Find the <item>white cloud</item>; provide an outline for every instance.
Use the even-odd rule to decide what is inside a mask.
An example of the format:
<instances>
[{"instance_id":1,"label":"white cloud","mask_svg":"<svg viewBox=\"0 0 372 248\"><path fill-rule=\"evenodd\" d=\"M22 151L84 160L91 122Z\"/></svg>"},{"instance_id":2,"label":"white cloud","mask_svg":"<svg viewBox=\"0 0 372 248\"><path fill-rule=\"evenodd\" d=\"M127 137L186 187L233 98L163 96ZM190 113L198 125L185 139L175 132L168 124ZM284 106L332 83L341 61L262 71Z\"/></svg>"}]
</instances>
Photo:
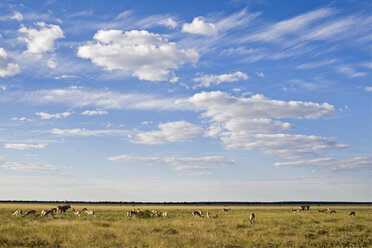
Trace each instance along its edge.
<instances>
[{"instance_id":1,"label":"white cloud","mask_svg":"<svg viewBox=\"0 0 372 248\"><path fill-rule=\"evenodd\" d=\"M182 31L182 32L186 32L188 33L204 35L208 36L217 35L218 33L218 27L214 24L205 22L202 17L195 17L192 22L193 23L187 23L183 24Z\"/></svg>"},{"instance_id":2,"label":"white cloud","mask_svg":"<svg viewBox=\"0 0 372 248\"><path fill-rule=\"evenodd\" d=\"M249 98L232 96L224 92L218 91L212 92L204 92L198 93L186 100L187 102L192 103L198 110L202 110L206 111L201 116L211 118L215 121L225 121L231 118L241 117L250 118L310 118L314 119L333 113L335 110L334 106L327 103L320 104L311 102L291 101L272 100L262 95L255 94Z\"/></svg>"},{"instance_id":3,"label":"white cloud","mask_svg":"<svg viewBox=\"0 0 372 248\"><path fill-rule=\"evenodd\" d=\"M330 171L352 171L367 170L367 171L372 169L372 157L352 157L354 158L346 159L322 158L311 160L304 160L289 162L278 162L274 164L274 166L281 167L321 167L326 169Z\"/></svg>"},{"instance_id":4,"label":"white cloud","mask_svg":"<svg viewBox=\"0 0 372 248\"><path fill-rule=\"evenodd\" d=\"M342 144L336 144L333 139L311 135L312 136L304 135L278 134L250 134L234 132L227 132L221 138L222 141L226 149L231 149L250 150L257 149L266 154L270 154L277 155L284 158L293 159L317 156L317 154L313 152L326 149L339 149L348 147Z\"/></svg>"},{"instance_id":5,"label":"white cloud","mask_svg":"<svg viewBox=\"0 0 372 248\"><path fill-rule=\"evenodd\" d=\"M104 115L108 114L108 112L103 110L86 110L80 114L85 115L91 116L95 115Z\"/></svg>"},{"instance_id":6,"label":"white cloud","mask_svg":"<svg viewBox=\"0 0 372 248\"><path fill-rule=\"evenodd\" d=\"M213 84L218 85L221 83L226 82L235 82L241 80L246 80L249 78L247 74L239 71L233 73L216 75L212 74L208 75L202 75L198 78L194 78L193 82L199 82L201 83L197 85L192 88L203 87L208 87Z\"/></svg>"},{"instance_id":7,"label":"white cloud","mask_svg":"<svg viewBox=\"0 0 372 248\"><path fill-rule=\"evenodd\" d=\"M318 9L320 10L312 11L307 13L287 20L281 21L272 25L257 33L252 35L248 36L246 40L256 41L277 42L281 41L283 37L297 32L303 30L307 27L313 22L326 17L334 13L331 9Z\"/></svg>"},{"instance_id":8,"label":"white cloud","mask_svg":"<svg viewBox=\"0 0 372 248\"><path fill-rule=\"evenodd\" d=\"M55 89L39 90L27 92L21 92L20 95L15 95L15 97L10 99L10 101L21 101L42 105L50 103L63 104L73 107L86 107L90 106L102 109L129 110L173 110L188 109L190 108L189 104L181 103L177 104L175 98L165 98L147 94L126 93L126 94L105 89L92 90L87 88L77 87L68 87L70 88Z\"/></svg>"},{"instance_id":9,"label":"white cloud","mask_svg":"<svg viewBox=\"0 0 372 248\"><path fill-rule=\"evenodd\" d=\"M55 166L41 163L18 162L3 162L5 163L1 163L3 168L9 170L19 171L30 172L57 172L59 171Z\"/></svg>"},{"instance_id":10,"label":"white cloud","mask_svg":"<svg viewBox=\"0 0 372 248\"><path fill-rule=\"evenodd\" d=\"M44 52L54 51L54 41L60 38L64 38L63 32L59 26L51 24L47 24L43 22L39 22L35 24L40 28L36 29L23 27L21 27L18 31L26 36L19 38L27 43L27 52L37 54L46 53Z\"/></svg>"},{"instance_id":11,"label":"white cloud","mask_svg":"<svg viewBox=\"0 0 372 248\"><path fill-rule=\"evenodd\" d=\"M4 146L5 148L10 149L22 150L33 149L41 149L46 147L48 145L44 144L31 144L17 143L19 144L13 143L6 143Z\"/></svg>"},{"instance_id":12,"label":"white cloud","mask_svg":"<svg viewBox=\"0 0 372 248\"><path fill-rule=\"evenodd\" d=\"M0 48L0 77L3 77L12 76L17 74L21 72L19 65L14 63L11 63L7 53L3 48Z\"/></svg>"},{"instance_id":13,"label":"white cloud","mask_svg":"<svg viewBox=\"0 0 372 248\"><path fill-rule=\"evenodd\" d=\"M12 117L11 120L16 121L31 121L33 120L25 117Z\"/></svg>"},{"instance_id":14,"label":"white cloud","mask_svg":"<svg viewBox=\"0 0 372 248\"><path fill-rule=\"evenodd\" d=\"M168 27L173 29L177 27L178 25L176 21L175 21L171 18L165 18L167 19L163 19L158 22L158 24L164 25Z\"/></svg>"},{"instance_id":15,"label":"white cloud","mask_svg":"<svg viewBox=\"0 0 372 248\"><path fill-rule=\"evenodd\" d=\"M185 121L178 121L174 122L168 122L159 124L158 127L161 130L157 130L146 132L138 133L133 141L135 143L151 145L162 144L174 142L184 142L197 136L201 134L203 130L201 127L195 125Z\"/></svg>"},{"instance_id":16,"label":"white cloud","mask_svg":"<svg viewBox=\"0 0 372 248\"><path fill-rule=\"evenodd\" d=\"M49 132L56 135L65 136L110 136L121 135L125 135L129 133L127 130L115 130L111 129L97 130L90 130L83 128L63 129L53 128L55 129L50 130Z\"/></svg>"},{"instance_id":17,"label":"white cloud","mask_svg":"<svg viewBox=\"0 0 372 248\"><path fill-rule=\"evenodd\" d=\"M69 112L65 112L53 114L49 114L44 112L37 112L36 115L40 116L41 119L58 119L70 116L73 113Z\"/></svg>"},{"instance_id":18,"label":"white cloud","mask_svg":"<svg viewBox=\"0 0 372 248\"><path fill-rule=\"evenodd\" d=\"M368 92L372 91L372 87L371 86L367 86L363 89L365 89L365 91L370 91Z\"/></svg>"},{"instance_id":19,"label":"white cloud","mask_svg":"<svg viewBox=\"0 0 372 248\"><path fill-rule=\"evenodd\" d=\"M121 155L119 156L109 157L108 160L114 162L126 164L144 165L151 166L167 165L172 167L175 171L194 170L212 170L218 168L232 166L235 164L235 161L221 156L192 157L168 157L164 158L158 157L137 157L130 155Z\"/></svg>"},{"instance_id":20,"label":"white cloud","mask_svg":"<svg viewBox=\"0 0 372 248\"><path fill-rule=\"evenodd\" d=\"M264 78L265 74L264 76L264 73L260 72L256 72L256 75L261 78Z\"/></svg>"},{"instance_id":21,"label":"white cloud","mask_svg":"<svg viewBox=\"0 0 372 248\"><path fill-rule=\"evenodd\" d=\"M308 63L304 63L297 66L295 67L298 69L312 69L323 66L331 64L337 62L337 60L335 59L328 59L330 60L325 60L314 62Z\"/></svg>"},{"instance_id":22,"label":"white cloud","mask_svg":"<svg viewBox=\"0 0 372 248\"><path fill-rule=\"evenodd\" d=\"M23 16L20 12L16 11L15 11L13 16L10 18L13 19L20 21L19 22L23 20Z\"/></svg>"},{"instance_id":23,"label":"white cloud","mask_svg":"<svg viewBox=\"0 0 372 248\"><path fill-rule=\"evenodd\" d=\"M351 78L360 77L366 76L368 74L364 72L359 72L355 71L355 69L351 67L346 65L341 65L343 66L339 66L336 68L337 72L339 72L348 76Z\"/></svg>"},{"instance_id":24,"label":"white cloud","mask_svg":"<svg viewBox=\"0 0 372 248\"><path fill-rule=\"evenodd\" d=\"M93 37L96 42L90 42L78 48L78 56L84 58L89 59L95 64L101 66L110 71L116 69L124 71L132 71L133 76L137 76L140 80L159 81L175 81L176 77L173 71L177 69L186 62L195 63L199 60L199 54L193 49L178 49L176 43L170 42L158 34L151 33L145 30L140 31L134 30L124 32L120 30L99 30Z\"/></svg>"},{"instance_id":25,"label":"white cloud","mask_svg":"<svg viewBox=\"0 0 372 248\"><path fill-rule=\"evenodd\" d=\"M50 59L47 61L47 63L48 67L53 69L57 67L58 64L54 58Z\"/></svg>"}]
</instances>

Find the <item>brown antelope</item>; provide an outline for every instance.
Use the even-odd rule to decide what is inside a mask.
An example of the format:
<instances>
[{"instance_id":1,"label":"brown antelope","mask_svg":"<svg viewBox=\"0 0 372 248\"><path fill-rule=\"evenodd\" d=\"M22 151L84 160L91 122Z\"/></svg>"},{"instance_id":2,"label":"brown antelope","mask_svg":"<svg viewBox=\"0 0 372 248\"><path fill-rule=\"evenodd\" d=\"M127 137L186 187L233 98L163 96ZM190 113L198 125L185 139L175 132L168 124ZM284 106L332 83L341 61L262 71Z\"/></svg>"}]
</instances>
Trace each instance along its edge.
<instances>
[{"instance_id":1,"label":"brown antelope","mask_svg":"<svg viewBox=\"0 0 372 248\"><path fill-rule=\"evenodd\" d=\"M85 211L86 210L88 209L84 208L85 209L75 211L74 207L72 210L74 213L76 218L77 216L80 217L81 215L81 213Z\"/></svg>"},{"instance_id":2,"label":"brown antelope","mask_svg":"<svg viewBox=\"0 0 372 248\"><path fill-rule=\"evenodd\" d=\"M135 211L133 208L132 210L127 212L127 217L131 217L135 218L140 211L139 210Z\"/></svg>"},{"instance_id":3,"label":"brown antelope","mask_svg":"<svg viewBox=\"0 0 372 248\"><path fill-rule=\"evenodd\" d=\"M28 211L23 217L22 215L23 218L29 215L33 215L35 218L36 211L35 210L32 210Z\"/></svg>"},{"instance_id":4,"label":"brown antelope","mask_svg":"<svg viewBox=\"0 0 372 248\"><path fill-rule=\"evenodd\" d=\"M252 225L255 219L255 215L256 214L252 213L250 215L250 221Z\"/></svg>"},{"instance_id":5,"label":"brown antelope","mask_svg":"<svg viewBox=\"0 0 372 248\"><path fill-rule=\"evenodd\" d=\"M52 209L50 210L45 210L44 214L41 216L44 217L50 216L54 218L54 210Z\"/></svg>"},{"instance_id":6,"label":"brown antelope","mask_svg":"<svg viewBox=\"0 0 372 248\"><path fill-rule=\"evenodd\" d=\"M45 215L48 210L47 209L43 209L41 212L40 216L42 217L46 216Z\"/></svg>"},{"instance_id":7,"label":"brown antelope","mask_svg":"<svg viewBox=\"0 0 372 248\"><path fill-rule=\"evenodd\" d=\"M231 210L230 208L228 209L225 208L221 211L226 212L227 212Z\"/></svg>"},{"instance_id":8,"label":"brown antelope","mask_svg":"<svg viewBox=\"0 0 372 248\"><path fill-rule=\"evenodd\" d=\"M301 211L298 209L291 209L292 213L299 213Z\"/></svg>"},{"instance_id":9,"label":"brown antelope","mask_svg":"<svg viewBox=\"0 0 372 248\"><path fill-rule=\"evenodd\" d=\"M325 209L319 210L318 208L318 212L321 213L326 213L327 211L327 209Z\"/></svg>"},{"instance_id":10,"label":"brown antelope","mask_svg":"<svg viewBox=\"0 0 372 248\"><path fill-rule=\"evenodd\" d=\"M66 212L67 208L68 209L72 207L68 204L67 205L59 206L57 208L57 214L63 213Z\"/></svg>"},{"instance_id":11,"label":"brown antelope","mask_svg":"<svg viewBox=\"0 0 372 248\"><path fill-rule=\"evenodd\" d=\"M166 211L165 210L162 214L163 217L168 217L168 212Z\"/></svg>"},{"instance_id":12,"label":"brown antelope","mask_svg":"<svg viewBox=\"0 0 372 248\"><path fill-rule=\"evenodd\" d=\"M356 216L356 212L352 211L353 212L349 212L348 216L354 216L355 217Z\"/></svg>"},{"instance_id":13,"label":"brown antelope","mask_svg":"<svg viewBox=\"0 0 372 248\"><path fill-rule=\"evenodd\" d=\"M15 211L12 215L12 216L16 216L17 218L18 215L22 215L23 214L23 210L19 209Z\"/></svg>"},{"instance_id":14,"label":"brown antelope","mask_svg":"<svg viewBox=\"0 0 372 248\"><path fill-rule=\"evenodd\" d=\"M192 214L193 217L197 216L198 217L204 218L204 215L203 215L201 210L197 211L193 211Z\"/></svg>"},{"instance_id":15,"label":"brown antelope","mask_svg":"<svg viewBox=\"0 0 372 248\"><path fill-rule=\"evenodd\" d=\"M152 210L151 212L151 216L159 216L159 211L157 210Z\"/></svg>"},{"instance_id":16,"label":"brown antelope","mask_svg":"<svg viewBox=\"0 0 372 248\"><path fill-rule=\"evenodd\" d=\"M331 214L336 214L336 210L332 210L328 212Z\"/></svg>"},{"instance_id":17,"label":"brown antelope","mask_svg":"<svg viewBox=\"0 0 372 248\"><path fill-rule=\"evenodd\" d=\"M84 211L88 214L88 217L90 215L96 217L95 212L94 210L89 210L85 209Z\"/></svg>"}]
</instances>

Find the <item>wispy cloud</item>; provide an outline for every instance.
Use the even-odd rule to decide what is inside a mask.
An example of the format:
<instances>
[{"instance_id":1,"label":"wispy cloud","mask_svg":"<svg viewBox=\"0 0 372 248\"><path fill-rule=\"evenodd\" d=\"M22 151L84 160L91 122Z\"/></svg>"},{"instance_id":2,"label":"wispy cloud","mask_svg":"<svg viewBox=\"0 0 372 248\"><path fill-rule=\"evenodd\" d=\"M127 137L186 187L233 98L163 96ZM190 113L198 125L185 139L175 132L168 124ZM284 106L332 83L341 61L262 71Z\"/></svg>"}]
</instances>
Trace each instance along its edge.
<instances>
[{"instance_id":1,"label":"wispy cloud","mask_svg":"<svg viewBox=\"0 0 372 248\"><path fill-rule=\"evenodd\" d=\"M278 162L274 164L274 166L281 167L308 167L312 168L320 167L326 169L326 170L335 172L340 171L357 171L372 170L372 157L354 157L349 159L343 159L323 158L311 160L303 160L291 162Z\"/></svg>"},{"instance_id":2,"label":"wispy cloud","mask_svg":"<svg viewBox=\"0 0 372 248\"><path fill-rule=\"evenodd\" d=\"M80 114L85 115L91 116L95 115L104 115L108 114L108 112L103 110L86 110Z\"/></svg>"},{"instance_id":3,"label":"wispy cloud","mask_svg":"<svg viewBox=\"0 0 372 248\"><path fill-rule=\"evenodd\" d=\"M16 143L6 143L4 146L4 148L11 149L21 150L34 149L41 149L46 147L48 145L44 144L34 144Z\"/></svg>"},{"instance_id":4,"label":"wispy cloud","mask_svg":"<svg viewBox=\"0 0 372 248\"><path fill-rule=\"evenodd\" d=\"M67 117L71 115L73 113L65 111L67 112L58 113L54 114L49 114L45 112L37 112L36 115L40 117L42 119L58 119Z\"/></svg>"},{"instance_id":5,"label":"wispy cloud","mask_svg":"<svg viewBox=\"0 0 372 248\"><path fill-rule=\"evenodd\" d=\"M44 172L42 173L49 172L57 172L59 171L56 166L51 165L47 164L39 163L19 162L5 162L1 163L0 161L1 166L5 169L8 170L18 171L29 172Z\"/></svg>"},{"instance_id":6,"label":"wispy cloud","mask_svg":"<svg viewBox=\"0 0 372 248\"><path fill-rule=\"evenodd\" d=\"M337 72L344 74L351 78L362 77L367 75L367 73L363 72L359 72L354 69L353 67L346 65L341 65L343 66L338 66L336 69Z\"/></svg>"},{"instance_id":7,"label":"wispy cloud","mask_svg":"<svg viewBox=\"0 0 372 248\"><path fill-rule=\"evenodd\" d=\"M301 64L295 67L298 69L312 69L327 65L332 64L338 61L337 59L328 59L330 60L325 60L313 62Z\"/></svg>"},{"instance_id":8,"label":"wispy cloud","mask_svg":"<svg viewBox=\"0 0 372 248\"><path fill-rule=\"evenodd\" d=\"M121 135L125 135L129 134L129 131L125 130L104 129L102 130L90 130L83 128L63 129L53 128L55 129L50 130L49 132L56 135L63 136L110 136Z\"/></svg>"},{"instance_id":9,"label":"wispy cloud","mask_svg":"<svg viewBox=\"0 0 372 248\"><path fill-rule=\"evenodd\" d=\"M201 83L196 85L192 88L207 87L208 87L212 85L212 84L217 85L224 82L235 82L241 80L246 80L249 78L247 74L239 71L232 73L215 75L213 74L207 75L203 75L203 74L193 80L195 82Z\"/></svg>"}]
</instances>

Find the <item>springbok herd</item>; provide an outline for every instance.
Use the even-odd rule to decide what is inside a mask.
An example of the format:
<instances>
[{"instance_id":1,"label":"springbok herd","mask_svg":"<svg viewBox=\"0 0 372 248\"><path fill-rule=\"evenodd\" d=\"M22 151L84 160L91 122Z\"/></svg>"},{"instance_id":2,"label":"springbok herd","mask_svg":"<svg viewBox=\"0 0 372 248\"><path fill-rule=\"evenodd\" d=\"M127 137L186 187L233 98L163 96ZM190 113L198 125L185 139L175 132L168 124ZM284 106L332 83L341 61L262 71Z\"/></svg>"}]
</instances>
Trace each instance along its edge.
<instances>
[{"instance_id":1,"label":"springbok herd","mask_svg":"<svg viewBox=\"0 0 372 248\"><path fill-rule=\"evenodd\" d=\"M41 217L53 217L53 219L55 215L60 215L64 213L71 208L70 204L65 205L56 207L58 208L47 209L43 209L40 214ZM72 207L72 211L76 217L80 217L84 211L88 216L96 216L95 211L84 208L81 210L76 210ZM32 210L28 211L23 215L23 210L18 209L11 215L16 217L19 215L23 218L30 216L36 216L36 210ZM150 215L152 217L157 217L161 216L164 217L168 217L168 211L161 212L157 210L151 210ZM142 213L140 209L133 209L127 212L127 218L134 218ZM309 211L311 206L300 206L300 209L291 209L291 213L299 213L302 211ZM193 218L194 217L204 218L204 213L200 210L195 210L191 213ZM332 210L329 208L325 209L317 209L317 212L321 213L325 213L336 214L336 210ZM250 213L249 220L252 225L256 217L254 213ZM218 215L212 216L208 210L206 216L208 218L218 218ZM356 212L353 211L348 213L348 216L356 216ZM222 212L227 212L231 211L231 209L222 208Z\"/></svg>"}]
</instances>

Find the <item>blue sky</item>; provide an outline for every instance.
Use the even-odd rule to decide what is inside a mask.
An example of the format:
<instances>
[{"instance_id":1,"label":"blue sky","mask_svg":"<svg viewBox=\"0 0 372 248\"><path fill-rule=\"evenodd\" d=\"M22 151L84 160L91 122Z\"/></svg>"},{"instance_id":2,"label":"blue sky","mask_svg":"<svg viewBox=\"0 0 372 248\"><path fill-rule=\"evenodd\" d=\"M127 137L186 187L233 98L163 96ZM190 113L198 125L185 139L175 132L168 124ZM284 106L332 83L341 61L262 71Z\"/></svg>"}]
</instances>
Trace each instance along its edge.
<instances>
[{"instance_id":1,"label":"blue sky","mask_svg":"<svg viewBox=\"0 0 372 248\"><path fill-rule=\"evenodd\" d=\"M0 9L0 198L15 200L166 201L289 201L293 200L358 201L372 201L371 170L372 166L371 143L371 72L372 68L371 49L372 6L370 1L233 1L1 1Z\"/></svg>"}]
</instances>

